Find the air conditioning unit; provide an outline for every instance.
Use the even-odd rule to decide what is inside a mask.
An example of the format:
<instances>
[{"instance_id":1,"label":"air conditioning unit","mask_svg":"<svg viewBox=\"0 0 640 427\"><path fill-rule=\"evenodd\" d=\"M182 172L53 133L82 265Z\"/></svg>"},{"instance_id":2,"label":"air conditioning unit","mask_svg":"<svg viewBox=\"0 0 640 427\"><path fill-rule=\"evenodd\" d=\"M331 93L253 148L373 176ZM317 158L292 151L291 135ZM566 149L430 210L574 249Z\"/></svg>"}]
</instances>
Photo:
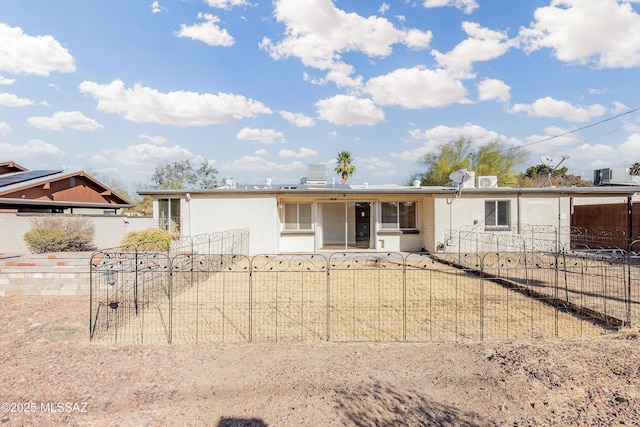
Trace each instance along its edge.
<instances>
[{"instance_id":1,"label":"air conditioning unit","mask_svg":"<svg viewBox=\"0 0 640 427\"><path fill-rule=\"evenodd\" d=\"M480 176L478 177L477 178L477 188L497 188L498 186L498 180L497 176Z\"/></svg>"},{"instance_id":2,"label":"air conditioning unit","mask_svg":"<svg viewBox=\"0 0 640 427\"><path fill-rule=\"evenodd\" d=\"M463 188L474 188L476 180L475 179L475 172L473 171L467 171L467 172L470 176L468 181L463 182L461 186Z\"/></svg>"},{"instance_id":3,"label":"air conditioning unit","mask_svg":"<svg viewBox=\"0 0 640 427\"><path fill-rule=\"evenodd\" d=\"M308 164L307 167L307 176L306 185L327 185L327 177L326 164Z\"/></svg>"}]
</instances>

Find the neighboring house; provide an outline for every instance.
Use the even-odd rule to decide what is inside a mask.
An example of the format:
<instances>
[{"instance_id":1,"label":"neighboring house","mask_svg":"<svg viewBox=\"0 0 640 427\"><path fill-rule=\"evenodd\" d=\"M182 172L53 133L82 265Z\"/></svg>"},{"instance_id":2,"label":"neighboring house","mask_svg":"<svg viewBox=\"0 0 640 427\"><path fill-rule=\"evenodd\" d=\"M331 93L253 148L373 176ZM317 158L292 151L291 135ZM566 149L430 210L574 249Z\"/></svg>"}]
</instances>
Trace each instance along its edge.
<instances>
[{"instance_id":1,"label":"neighboring house","mask_svg":"<svg viewBox=\"0 0 640 427\"><path fill-rule=\"evenodd\" d=\"M552 226L557 230L570 228L575 201L585 197L613 198L631 197L640 192L640 187L504 188L495 188L490 177L478 177L478 183L489 188L475 188L433 187L385 185L348 185L302 180L302 184L283 186L270 185L241 187L232 185L212 190L152 190L138 192L154 199L154 221L168 229L180 230L183 235L195 235L247 227L250 231L250 254L271 253L355 250L394 251L446 250L447 231L468 228L493 233L519 234L525 226Z\"/></svg>"},{"instance_id":2,"label":"neighboring house","mask_svg":"<svg viewBox=\"0 0 640 427\"><path fill-rule=\"evenodd\" d=\"M133 206L130 201L119 195L83 171L47 170L35 170L31 171L13 162L0 162L0 212L9 213L56 213L106 215L121 215L124 210Z\"/></svg>"},{"instance_id":3,"label":"neighboring house","mask_svg":"<svg viewBox=\"0 0 640 427\"><path fill-rule=\"evenodd\" d=\"M125 210L133 206L129 201L98 181L82 171L48 170L29 170L13 162L0 162L0 253L27 253L29 249L24 241L24 234L33 227L32 219L42 214L83 215L91 220L95 228L94 239L95 246L100 249L118 246L128 232L139 231L152 227L152 219L143 217L126 215Z\"/></svg>"}]
</instances>

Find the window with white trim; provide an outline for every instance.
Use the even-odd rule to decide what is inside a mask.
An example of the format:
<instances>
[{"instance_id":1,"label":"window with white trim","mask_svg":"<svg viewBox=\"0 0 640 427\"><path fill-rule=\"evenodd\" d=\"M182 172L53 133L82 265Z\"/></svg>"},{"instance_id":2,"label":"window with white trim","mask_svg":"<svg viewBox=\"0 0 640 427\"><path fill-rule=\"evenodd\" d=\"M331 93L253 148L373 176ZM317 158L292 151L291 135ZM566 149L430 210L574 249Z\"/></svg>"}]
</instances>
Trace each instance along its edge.
<instances>
[{"instance_id":1,"label":"window with white trim","mask_svg":"<svg viewBox=\"0 0 640 427\"><path fill-rule=\"evenodd\" d=\"M399 230L416 229L416 202L381 202L381 230Z\"/></svg>"},{"instance_id":2,"label":"window with white trim","mask_svg":"<svg viewBox=\"0 0 640 427\"><path fill-rule=\"evenodd\" d=\"M179 231L180 227L181 219L180 207L181 201L179 198L172 198L170 199L158 199L158 223L159 228L170 231Z\"/></svg>"},{"instance_id":3,"label":"window with white trim","mask_svg":"<svg viewBox=\"0 0 640 427\"><path fill-rule=\"evenodd\" d=\"M311 203L284 203L284 229L288 231L307 230L312 230L312 226Z\"/></svg>"},{"instance_id":4,"label":"window with white trim","mask_svg":"<svg viewBox=\"0 0 640 427\"><path fill-rule=\"evenodd\" d=\"M498 200L493 200L491 201L485 201L485 228L510 228L510 201Z\"/></svg>"}]
</instances>

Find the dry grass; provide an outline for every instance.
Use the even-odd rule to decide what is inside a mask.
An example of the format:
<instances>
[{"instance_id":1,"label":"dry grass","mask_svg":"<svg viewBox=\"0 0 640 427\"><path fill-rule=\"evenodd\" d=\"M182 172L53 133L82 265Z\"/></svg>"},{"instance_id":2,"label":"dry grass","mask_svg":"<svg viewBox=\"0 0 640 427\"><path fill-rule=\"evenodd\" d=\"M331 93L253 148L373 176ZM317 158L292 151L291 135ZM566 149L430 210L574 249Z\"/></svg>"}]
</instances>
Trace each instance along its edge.
<instances>
[{"instance_id":1,"label":"dry grass","mask_svg":"<svg viewBox=\"0 0 640 427\"><path fill-rule=\"evenodd\" d=\"M291 341L444 341L448 342L492 340L573 338L601 335L605 331L591 322L499 285L429 259L409 266L406 270L392 259L358 261L334 260L329 275L325 264L304 258L292 259L276 258L253 259L251 266L246 259L218 272L191 272L180 281L174 279L175 292L171 301L158 292L159 297L145 299L142 295L137 316L131 303L122 302L116 310L104 308L96 338L111 342L167 342L170 336L172 343Z\"/></svg>"}]
</instances>

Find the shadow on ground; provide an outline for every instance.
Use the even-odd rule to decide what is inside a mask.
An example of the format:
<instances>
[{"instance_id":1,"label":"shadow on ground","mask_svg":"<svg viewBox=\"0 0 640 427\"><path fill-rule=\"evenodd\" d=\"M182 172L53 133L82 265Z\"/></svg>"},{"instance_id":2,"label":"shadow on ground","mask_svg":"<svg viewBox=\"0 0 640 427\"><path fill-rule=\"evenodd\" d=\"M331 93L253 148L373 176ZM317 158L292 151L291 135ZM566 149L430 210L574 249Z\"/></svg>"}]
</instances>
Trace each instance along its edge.
<instances>
[{"instance_id":1,"label":"shadow on ground","mask_svg":"<svg viewBox=\"0 0 640 427\"><path fill-rule=\"evenodd\" d=\"M355 390L337 390L338 411L357 426L390 426L401 425L424 426L483 426L488 424L475 414L463 413L457 409L428 399L412 390L402 391L391 385L383 385L376 382L370 385L364 385Z\"/></svg>"},{"instance_id":2,"label":"shadow on ground","mask_svg":"<svg viewBox=\"0 0 640 427\"><path fill-rule=\"evenodd\" d=\"M262 420L253 418L251 419L227 418L221 418L217 426L218 427L268 427Z\"/></svg>"}]
</instances>

